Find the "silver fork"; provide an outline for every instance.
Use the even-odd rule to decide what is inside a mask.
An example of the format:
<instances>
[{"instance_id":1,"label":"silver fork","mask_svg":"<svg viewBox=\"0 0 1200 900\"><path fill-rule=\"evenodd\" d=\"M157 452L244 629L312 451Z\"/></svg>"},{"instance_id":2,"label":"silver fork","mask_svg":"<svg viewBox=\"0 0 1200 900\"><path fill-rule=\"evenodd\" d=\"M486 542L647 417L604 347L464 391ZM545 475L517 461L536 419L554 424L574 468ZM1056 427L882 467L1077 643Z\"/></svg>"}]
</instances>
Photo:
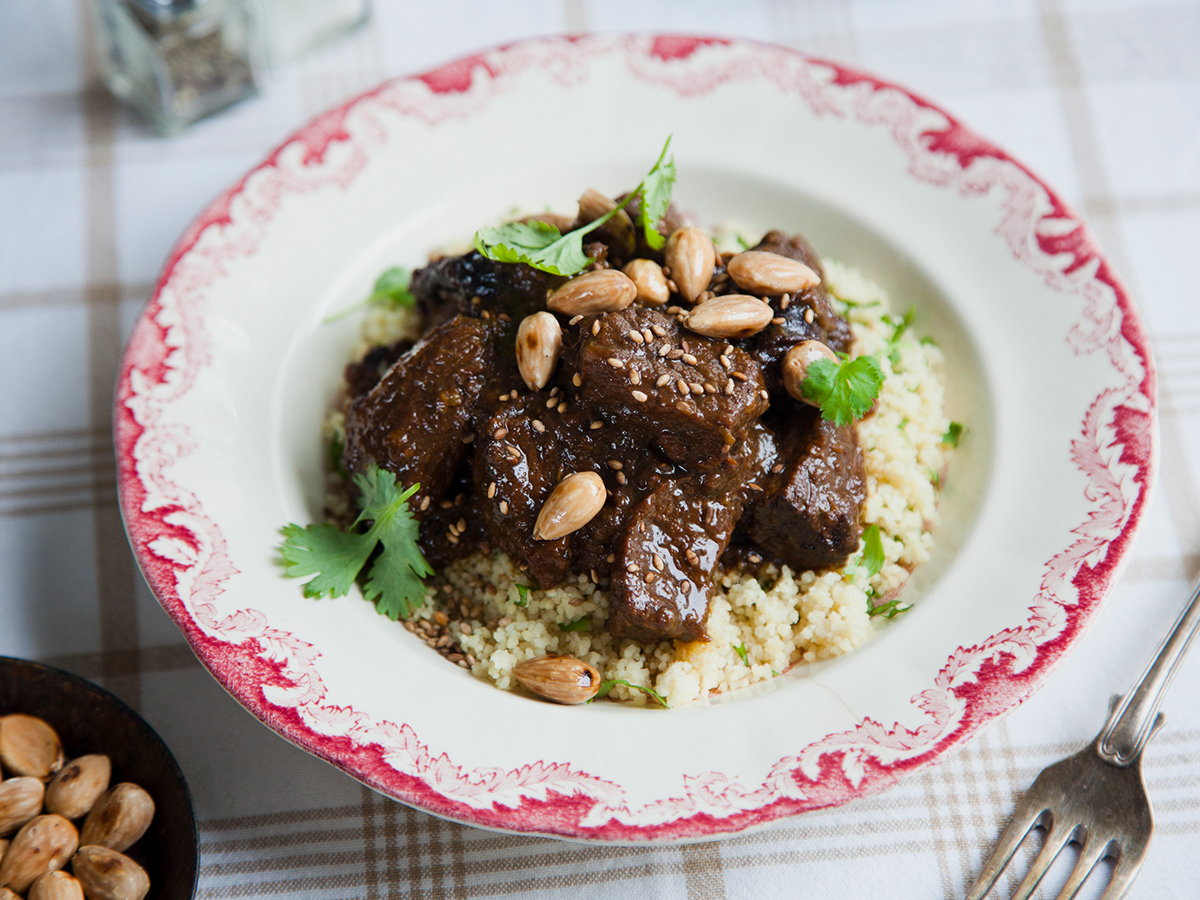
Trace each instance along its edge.
<instances>
[{"instance_id":1,"label":"silver fork","mask_svg":"<svg viewBox=\"0 0 1200 900\"><path fill-rule=\"evenodd\" d=\"M982 900L1031 830L1039 824L1048 830L1046 841L1012 900L1027 900L1060 852L1073 839L1082 844L1080 857L1058 899L1067 900L1074 897L1097 862L1108 855L1117 858L1112 877L1102 900L1117 900L1124 896L1142 865L1154 827L1153 815L1143 779L1141 754L1145 746L1166 720L1158 709L1180 663L1200 627L1200 588L1198 584L1177 622L1138 681L1126 695L1112 697L1109 720L1095 740L1083 750L1044 769L1019 803L966 900Z\"/></svg>"}]
</instances>

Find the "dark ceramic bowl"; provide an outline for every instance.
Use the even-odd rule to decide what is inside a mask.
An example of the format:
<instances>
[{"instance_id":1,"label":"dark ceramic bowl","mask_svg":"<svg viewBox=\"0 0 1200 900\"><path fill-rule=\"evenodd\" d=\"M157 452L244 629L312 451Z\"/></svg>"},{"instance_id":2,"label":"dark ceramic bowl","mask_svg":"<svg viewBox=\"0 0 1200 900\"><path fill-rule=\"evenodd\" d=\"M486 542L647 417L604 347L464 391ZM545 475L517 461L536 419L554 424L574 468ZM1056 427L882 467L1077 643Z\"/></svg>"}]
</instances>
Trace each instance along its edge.
<instances>
[{"instance_id":1,"label":"dark ceramic bowl","mask_svg":"<svg viewBox=\"0 0 1200 900\"><path fill-rule=\"evenodd\" d=\"M198 839L190 793L180 768L164 742L140 716L112 694L75 675L37 663L0 656L0 716L18 712L40 717L54 727L62 740L66 761L91 753L106 753L112 761L112 783L133 782L143 787L155 801L156 813L148 833L126 853L145 868L152 884L147 900L189 900L194 896L198 875Z\"/></svg>"}]
</instances>

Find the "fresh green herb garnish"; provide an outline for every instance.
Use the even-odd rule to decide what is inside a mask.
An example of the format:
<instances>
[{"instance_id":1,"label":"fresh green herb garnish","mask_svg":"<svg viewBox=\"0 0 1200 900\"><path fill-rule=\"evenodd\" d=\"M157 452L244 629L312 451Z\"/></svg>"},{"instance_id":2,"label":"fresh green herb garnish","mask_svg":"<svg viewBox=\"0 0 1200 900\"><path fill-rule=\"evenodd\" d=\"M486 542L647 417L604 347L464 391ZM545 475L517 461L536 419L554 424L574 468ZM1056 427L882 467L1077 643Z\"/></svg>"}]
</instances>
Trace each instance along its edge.
<instances>
[{"instance_id":1,"label":"fresh green herb garnish","mask_svg":"<svg viewBox=\"0 0 1200 900\"><path fill-rule=\"evenodd\" d=\"M415 297L409 289L410 273L408 269L401 267L393 267L384 271L376 281L371 294L363 300L327 317L322 321L329 323L341 318L353 311L367 305L375 305L409 309L415 306Z\"/></svg>"},{"instance_id":2,"label":"fresh green herb garnish","mask_svg":"<svg viewBox=\"0 0 1200 900\"><path fill-rule=\"evenodd\" d=\"M847 425L866 414L871 408L883 383L884 376L878 360L873 356L862 356L851 360L842 355L839 363L828 359L818 359L809 366L807 375L801 386L804 396L820 405L822 417L840 426Z\"/></svg>"},{"instance_id":3,"label":"fresh green herb garnish","mask_svg":"<svg viewBox=\"0 0 1200 900\"><path fill-rule=\"evenodd\" d=\"M537 220L521 223L510 223L477 231L474 238L474 246L483 256L499 262L524 263L555 275L568 276L583 270L592 261L583 251L583 237L601 227L636 197L641 199L638 219L651 246L660 249L664 240L654 226L665 211L670 201L675 175L674 158L663 164L670 142L669 137L657 162L640 184L613 209L589 223L564 235L553 225Z\"/></svg>"},{"instance_id":4,"label":"fresh green herb garnish","mask_svg":"<svg viewBox=\"0 0 1200 900\"><path fill-rule=\"evenodd\" d=\"M878 574L885 561L885 557L880 530L878 524L872 524L864 530L864 547L862 557L862 562L871 577Z\"/></svg>"},{"instance_id":5,"label":"fresh green herb garnish","mask_svg":"<svg viewBox=\"0 0 1200 900\"><path fill-rule=\"evenodd\" d=\"M343 461L344 442L336 433L332 438L328 449L327 462L327 467L329 471L345 476L346 473L344 468Z\"/></svg>"},{"instance_id":6,"label":"fresh green herb garnish","mask_svg":"<svg viewBox=\"0 0 1200 900\"><path fill-rule=\"evenodd\" d=\"M732 647L748 668L751 664L749 660L748 655L744 642L740 644Z\"/></svg>"},{"instance_id":7,"label":"fresh green herb garnish","mask_svg":"<svg viewBox=\"0 0 1200 900\"><path fill-rule=\"evenodd\" d=\"M899 600L894 599L878 606L869 606L869 617L880 615L887 619L892 619L897 615L911 608L911 604L901 605Z\"/></svg>"},{"instance_id":8,"label":"fresh green herb garnish","mask_svg":"<svg viewBox=\"0 0 1200 900\"><path fill-rule=\"evenodd\" d=\"M777 677L781 674L780 673L772 668L771 672L773 677Z\"/></svg>"},{"instance_id":9,"label":"fresh green herb garnish","mask_svg":"<svg viewBox=\"0 0 1200 900\"><path fill-rule=\"evenodd\" d=\"M598 699L602 699L606 697L616 685L620 684L643 692L653 697L665 708L670 708L663 697L654 690L634 684L622 679L605 680L601 684L598 692L588 703Z\"/></svg>"},{"instance_id":10,"label":"fresh green herb garnish","mask_svg":"<svg viewBox=\"0 0 1200 900\"><path fill-rule=\"evenodd\" d=\"M963 424L955 421L951 421L947 431L943 437L941 444L952 447L957 448L961 437L965 430Z\"/></svg>"},{"instance_id":11,"label":"fresh green herb garnish","mask_svg":"<svg viewBox=\"0 0 1200 900\"><path fill-rule=\"evenodd\" d=\"M316 576L304 584L303 592L306 597L341 596L346 595L379 543L383 549L372 565L364 589L365 598L374 602L378 611L392 620L406 618L425 601L423 579L434 572L417 546L418 524L407 507L407 500L420 488L419 484L400 492L391 473L373 466L366 473L355 476L361 511L350 531L344 531L329 523L304 527L289 523L282 530L285 539L278 549L287 564L286 574L295 577ZM366 521L372 523L365 533L352 530Z\"/></svg>"},{"instance_id":12,"label":"fresh green herb garnish","mask_svg":"<svg viewBox=\"0 0 1200 900\"><path fill-rule=\"evenodd\" d=\"M515 586L519 594L519 598L514 604L521 607L526 607L528 603L530 587L523 584L516 584Z\"/></svg>"},{"instance_id":13,"label":"fresh green herb garnish","mask_svg":"<svg viewBox=\"0 0 1200 900\"><path fill-rule=\"evenodd\" d=\"M561 632L580 632L587 631L590 626L590 619L586 617L568 623L558 625Z\"/></svg>"}]
</instances>

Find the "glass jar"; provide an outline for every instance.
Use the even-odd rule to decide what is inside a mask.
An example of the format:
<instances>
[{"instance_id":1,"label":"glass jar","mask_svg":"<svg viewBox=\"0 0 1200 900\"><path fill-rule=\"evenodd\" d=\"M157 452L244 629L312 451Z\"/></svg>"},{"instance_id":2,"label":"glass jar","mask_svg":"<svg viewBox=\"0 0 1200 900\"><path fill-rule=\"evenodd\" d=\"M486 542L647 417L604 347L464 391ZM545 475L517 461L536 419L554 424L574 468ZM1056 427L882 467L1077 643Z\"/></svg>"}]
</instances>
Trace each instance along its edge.
<instances>
[{"instance_id":1,"label":"glass jar","mask_svg":"<svg viewBox=\"0 0 1200 900\"><path fill-rule=\"evenodd\" d=\"M263 51L258 0L92 0L103 77L110 90L165 135L258 92Z\"/></svg>"},{"instance_id":2,"label":"glass jar","mask_svg":"<svg viewBox=\"0 0 1200 900\"><path fill-rule=\"evenodd\" d=\"M366 22L371 12L371 0L262 0L266 26L265 30L268 61L271 66L278 66L296 59L311 49Z\"/></svg>"}]
</instances>

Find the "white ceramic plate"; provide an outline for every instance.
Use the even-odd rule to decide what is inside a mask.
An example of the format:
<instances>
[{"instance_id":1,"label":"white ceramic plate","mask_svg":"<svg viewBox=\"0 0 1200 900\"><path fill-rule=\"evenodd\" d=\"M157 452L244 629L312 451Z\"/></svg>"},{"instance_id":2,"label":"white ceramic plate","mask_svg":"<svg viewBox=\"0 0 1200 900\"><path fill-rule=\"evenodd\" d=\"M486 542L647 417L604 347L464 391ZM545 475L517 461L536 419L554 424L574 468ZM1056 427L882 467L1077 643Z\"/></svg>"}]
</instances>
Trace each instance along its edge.
<instances>
[{"instance_id":1,"label":"white ceramic plate","mask_svg":"<svg viewBox=\"0 0 1200 900\"><path fill-rule=\"evenodd\" d=\"M683 841L733 832L875 792L946 754L1035 690L1080 636L1123 566L1155 473L1156 424L1154 367L1139 314L1081 220L1035 175L931 104L887 82L774 47L711 38L605 37L527 41L462 60L422 76L390 82L309 124L202 214L174 251L125 352L116 411L122 506L134 550L153 589L216 679L276 732L387 795L442 816L485 827L598 841ZM637 183L670 131L679 165L676 201L709 221L801 230L823 254L857 266L889 288L898 306L916 305L918 327L947 351L948 414L971 428L948 474L936 557L918 571L906 595L917 605L855 654L790 673L749 696L666 712L614 706L560 707L501 692L443 661L357 596L317 602L281 574L275 552L281 524L319 518L322 488L319 427L358 325L321 319L365 295L378 272L391 264L421 265L430 249L456 243L515 207L568 209L586 186L613 193Z\"/></svg>"}]
</instances>

